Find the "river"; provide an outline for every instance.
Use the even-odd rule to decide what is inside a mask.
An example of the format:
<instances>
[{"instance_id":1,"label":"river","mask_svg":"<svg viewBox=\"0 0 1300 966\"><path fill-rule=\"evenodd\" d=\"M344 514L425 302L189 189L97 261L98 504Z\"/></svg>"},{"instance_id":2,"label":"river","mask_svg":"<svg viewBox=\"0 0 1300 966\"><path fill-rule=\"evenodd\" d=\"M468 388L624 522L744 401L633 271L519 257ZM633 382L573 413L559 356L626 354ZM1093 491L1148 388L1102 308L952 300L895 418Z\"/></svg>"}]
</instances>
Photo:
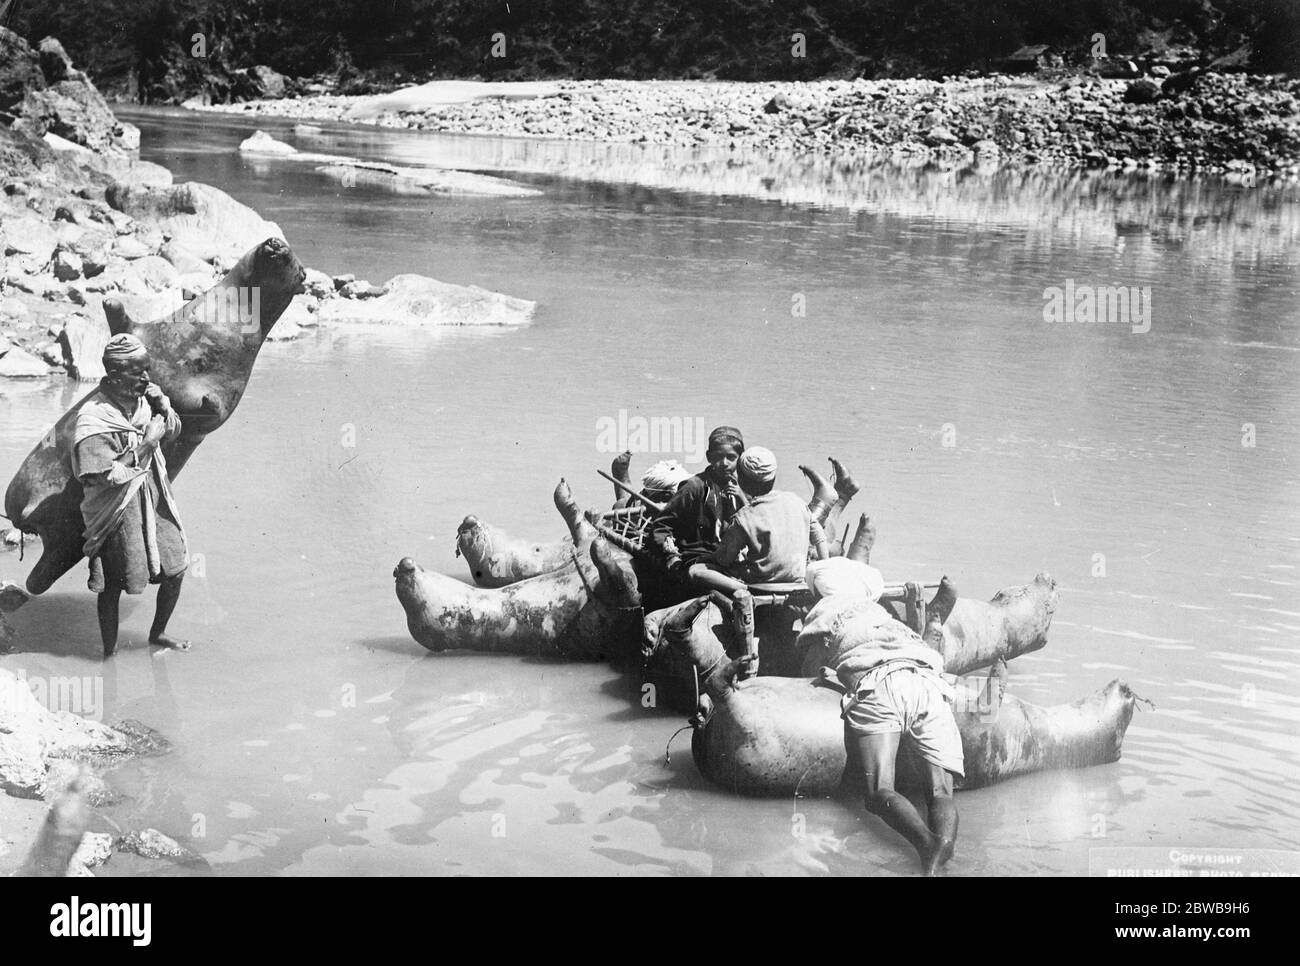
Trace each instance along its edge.
<instances>
[{"instance_id":1,"label":"river","mask_svg":"<svg viewBox=\"0 0 1300 966\"><path fill-rule=\"evenodd\" d=\"M684 735L663 753L682 716L641 707L634 685L605 667L461 653L430 655L409 638L390 574L400 556L466 578L453 546L457 523L468 512L525 536L561 535L549 492L563 475L585 506L608 502L600 421L678 416L690 426L732 423L779 455L778 485L807 493L796 464L842 459L865 486L853 507L870 513L880 531L872 561L894 580L951 577L964 595L984 598L1048 569L1062 594L1047 648L1011 663L1010 689L1039 704L1070 702L1120 677L1156 706L1136 713L1118 764L1035 775L958 796L962 827L952 874L1086 874L1100 847L1300 850L1300 483L1300 208L1296 189L1099 172L968 174L792 158L465 137L331 125L299 137L283 121L129 109L142 131L142 157L223 189L279 224L306 265L379 281L409 271L538 301L535 323L525 329L427 332L340 328L265 347L237 414L201 447L176 486L195 558L172 629L196 642L191 653L152 654L144 642L154 595L124 599L123 645L114 661L101 665L93 605L80 568L14 617L24 646L0 665L34 675L103 675L105 720L139 718L173 740L173 752L117 768L105 820L121 828L156 827L200 851L217 874L912 874L915 855L877 820L840 801L736 799L698 777ZM537 198L418 197L343 185L305 163L241 158L236 145L257 127L309 149L409 164L448 163L519 179L543 191ZM78 390L64 386L4 391L0 465L5 479ZM1044 320L1051 288L1133 286L1151 315L1101 323ZM117 855L100 874L137 874L143 862Z\"/></svg>"}]
</instances>

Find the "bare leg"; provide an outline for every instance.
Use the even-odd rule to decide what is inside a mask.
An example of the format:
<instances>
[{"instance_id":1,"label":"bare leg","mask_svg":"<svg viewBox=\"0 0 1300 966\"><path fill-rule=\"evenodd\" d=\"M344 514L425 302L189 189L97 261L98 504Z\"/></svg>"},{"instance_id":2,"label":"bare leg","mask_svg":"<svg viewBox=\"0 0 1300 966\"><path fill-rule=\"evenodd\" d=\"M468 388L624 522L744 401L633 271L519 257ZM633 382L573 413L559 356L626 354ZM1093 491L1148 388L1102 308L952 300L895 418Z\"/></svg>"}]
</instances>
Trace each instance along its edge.
<instances>
[{"instance_id":1,"label":"bare leg","mask_svg":"<svg viewBox=\"0 0 1300 966\"><path fill-rule=\"evenodd\" d=\"M694 586L702 591L718 590L730 599L734 597L735 593L746 589L746 585L742 582L703 563L696 563L689 566L688 573L690 581Z\"/></svg>"},{"instance_id":2,"label":"bare leg","mask_svg":"<svg viewBox=\"0 0 1300 966\"><path fill-rule=\"evenodd\" d=\"M867 789L864 803L866 808L907 839L917 851L927 875L932 873L940 846L915 807L894 788L895 762L902 732L862 734L852 730L846 724L845 739L850 766L861 769Z\"/></svg>"},{"instance_id":3,"label":"bare leg","mask_svg":"<svg viewBox=\"0 0 1300 966\"><path fill-rule=\"evenodd\" d=\"M179 598L184 573L169 578L164 578L159 586L155 616L150 632L149 640L152 645L180 650L188 650L191 642L176 639L165 633L167 624L171 617Z\"/></svg>"},{"instance_id":4,"label":"bare leg","mask_svg":"<svg viewBox=\"0 0 1300 966\"><path fill-rule=\"evenodd\" d=\"M97 597L97 610L103 648L103 652L105 659L113 656L117 647L118 635L120 588L111 588L99 593Z\"/></svg>"},{"instance_id":5,"label":"bare leg","mask_svg":"<svg viewBox=\"0 0 1300 966\"><path fill-rule=\"evenodd\" d=\"M953 782L952 775L940 767L927 763L929 772L929 782L927 790L927 800L929 808L929 828L933 836L935 846L933 854L927 862L923 856L927 875L933 875L939 866L947 862L953 856L958 825L958 815L953 794Z\"/></svg>"}]
</instances>

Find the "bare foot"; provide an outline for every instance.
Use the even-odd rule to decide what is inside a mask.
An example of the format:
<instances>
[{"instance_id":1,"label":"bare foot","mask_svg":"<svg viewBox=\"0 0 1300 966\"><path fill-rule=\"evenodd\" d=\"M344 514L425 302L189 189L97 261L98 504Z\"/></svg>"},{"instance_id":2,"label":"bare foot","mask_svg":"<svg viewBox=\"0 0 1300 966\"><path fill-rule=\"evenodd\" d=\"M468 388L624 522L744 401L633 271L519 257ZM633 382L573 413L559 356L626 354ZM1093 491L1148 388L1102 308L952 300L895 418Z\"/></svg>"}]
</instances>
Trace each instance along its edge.
<instances>
[{"instance_id":1,"label":"bare foot","mask_svg":"<svg viewBox=\"0 0 1300 966\"><path fill-rule=\"evenodd\" d=\"M153 646L182 651L188 651L191 647L191 642L187 640L180 640L164 633L150 637L149 643Z\"/></svg>"},{"instance_id":2,"label":"bare foot","mask_svg":"<svg viewBox=\"0 0 1300 966\"><path fill-rule=\"evenodd\" d=\"M955 840L949 839L941 842L938 854L939 865L944 865L953 857L955 850Z\"/></svg>"},{"instance_id":3,"label":"bare foot","mask_svg":"<svg viewBox=\"0 0 1300 966\"><path fill-rule=\"evenodd\" d=\"M922 864L923 876L932 877L936 876L939 868L943 861L944 845L940 840L932 836L928 847L920 853ZM949 856L951 853L951 842L948 846Z\"/></svg>"}]
</instances>

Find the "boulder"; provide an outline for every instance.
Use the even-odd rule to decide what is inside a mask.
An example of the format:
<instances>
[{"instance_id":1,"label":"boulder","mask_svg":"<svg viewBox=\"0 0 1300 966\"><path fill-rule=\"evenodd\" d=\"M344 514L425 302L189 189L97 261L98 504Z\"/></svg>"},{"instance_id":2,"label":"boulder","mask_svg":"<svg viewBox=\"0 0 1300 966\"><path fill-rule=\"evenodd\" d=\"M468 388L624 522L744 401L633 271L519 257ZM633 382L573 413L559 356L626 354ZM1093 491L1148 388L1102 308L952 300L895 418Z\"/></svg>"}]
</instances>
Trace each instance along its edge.
<instances>
[{"instance_id":1,"label":"boulder","mask_svg":"<svg viewBox=\"0 0 1300 966\"><path fill-rule=\"evenodd\" d=\"M1143 73L1131 59L1120 57L1108 57L1095 60L1093 67L1099 77L1111 79L1131 79L1141 77Z\"/></svg>"},{"instance_id":2,"label":"boulder","mask_svg":"<svg viewBox=\"0 0 1300 966\"><path fill-rule=\"evenodd\" d=\"M257 65L249 69L249 76L258 89L260 98L276 99L285 97L288 87L288 80L284 75L265 65Z\"/></svg>"},{"instance_id":3,"label":"boulder","mask_svg":"<svg viewBox=\"0 0 1300 966\"><path fill-rule=\"evenodd\" d=\"M82 260L76 253L69 250L60 250L54 255L53 266L53 271L56 278L64 282L72 281L82 276Z\"/></svg>"},{"instance_id":4,"label":"boulder","mask_svg":"<svg viewBox=\"0 0 1300 966\"><path fill-rule=\"evenodd\" d=\"M42 139L56 154L72 158L80 167L89 169L102 175L109 180L115 180L130 185L166 186L172 183L172 173L163 166L150 162L143 161L129 155L138 150L138 129L123 122L120 150L107 153L99 153L46 130Z\"/></svg>"},{"instance_id":5,"label":"boulder","mask_svg":"<svg viewBox=\"0 0 1300 966\"><path fill-rule=\"evenodd\" d=\"M1159 85L1147 78L1140 78L1128 84L1123 97L1125 103L1146 104L1154 103L1159 97L1161 89Z\"/></svg>"},{"instance_id":6,"label":"boulder","mask_svg":"<svg viewBox=\"0 0 1300 966\"><path fill-rule=\"evenodd\" d=\"M89 870L102 864L110 858L113 850L114 841L112 835L108 833L85 832L83 836L81 842L73 856L71 862L70 874L79 874L80 870Z\"/></svg>"},{"instance_id":7,"label":"boulder","mask_svg":"<svg viewBox=\"0 0 1300 966\"><path fill-rule=\"evenodd\" d=\"M213 186L191 182L165 187L134 187L115 182L107 188L106 197L110 206L171 235L172 239L200 258L209 261L219 256L236 260L245 252L270 238L285 239L279 226L263 219L254 211Z\"/></svg>"},{"instance_id":8,"label":"boulder","mask_svg":"<svg viewBox=\"0 0 1300 966\"><path fill-rule=\"evenodd\" d=\"M5 277L4 281L7 286L40 298L44 297L58 287L45 276L10 273Z\"/></svg>"},{"instance_id":9,"label":"boulder","mask_svg":"<svg viewBox=\"0 0 1300 966\"><path fill-rule=\"evenodd\" d=\"M149 291L161 293L179 287L181 275L174 265L160 255L149 255L131 262L129 270L146 285Z\"/></svg>"},{"instance_id":10,"label":"boulder","mask_svg":"<svg viewBox=\"0 0 1300 966\"><path fill-rule=\"evenodd\" d=\"M764 104L763 109L764 113L769 114L775 114L791 108L792 104L789 98L783 93L778 92Z\"/></svg>"},{"instance_id":11,"label":"boulder","mask_svg":"<svg viewBox=\"0 0 1300 966\"><path fill-rule=\"evenodd\" d=\"M15 346L8 349L0 358L0 377L15 378L34 378L47 377L52 373L50 367L35 356L23 349Z\"/></svg>"},{"instance_id":12,"label":"boulder","mask_svg":"<svg viewBox=\"0 0 1300 966\"><path fill-rule=\"evenodd\" d=\"M109 258L109 245L105 244L85 247L83 251L80 247L77 252L81 259L83 276L88 279L93 278L103 273L107 266Z\"/></svg>"},{"instance_id":13,"label":"boulder","mask_svg":"<svg viewBox=\"0 0 1300 966\"><path fill-rule=\"evenodd\" d=\"M305 330L316 327L319 322L316 312L319 304L318 299L309 294L300 294L295 296L267 337L271 341L286 341L301 337L306 334Z\"/></svg>"},{"instance_id":14,"label":"boulder","mask_svg":"<svg viewBox=\"0 0 1300 966\"><path fill-rule=\"evenodd\" d=\"M344 298L355 299L375 298L383 295L386 290L382 287L376 286L365 280L355 280L345 284L339 292Z\"/></svg>"},{"instance_id":15,"label":"boulder","mask_svg":"<svg viewBox=\"0 0 1300 966\"><path fill-rule=\"evenodd\" d=\"M536 303L473 286L459 286L412 273L395 276L385 285L383 296L364 299L330 299L322 302L317 314L322 324L351 323L419 326L522 325L531 322Z\"/></svg>"},{"instance_id":16,"label":"boulder","mask_svg":"<svg viewBox=\"0 0 1300 966\"><path fill-rule=\"evenodd\" d=\"M336 290L333 281L330 276L320 271L308 268L306 272L304 287L307 293L318 298L323 298L333 295Z\"/></svg>"},{"instance_id":17,"label":"boulder","mask_svg":"<svg viewBox=\"0 0 1300 966\"><path fill-rule=\"evenodd\" d=\"M59 240L55 232L43 219L31 211L12 218L6 217L4 225L5 255L27 255L40 264L49 263Z\"/></svg>"},{"instance_id":18,"label":"boulder","mask_svg":"<svg viewBox=\"0 0 1300 966\"><path fill-rule=\"evenodd\" d=\"M42 705L26 679L0 667L0 789L20 797L42 797L46 790L47 763L55 759L67 759L111 761L139 751L126 734L93 719L76 714L69 710L52 711Z\"/></svg>"},{"instance_id":19,"label":"boulder","mask_svg":"<svg viewBox=\"0 0 1300 966\"><path fill-rule=\"evenodd\" d=\"M42 744L37 734L26 730L0 731L0 791L19 798L41 799L45 791L45 768Z\"/></svg>"},{"instance_id":20,"label":"boulder","mask_svg":"<svg viewBox=\"0 0 1300 966\"><path fill-rule=\"evenodd\" d=\"M151 254L151 249L137 239L129 235L118 237L113 246L113 253L127 260L135 260Z\"/></svg>"},{"instance_id":21,"label":"boulder","mask_svg":"<svg viewBox=\"0 0 1300 966\"><path fill-rule=\"evenodd\" d=\"M0 110L11 112L15 106L22 102L29 91L40 90L46 86L38 55L22 37L7 28L0 27Z\"/></svg>"},{"instance_id":22,"label":"boulder","mask_svg":"<svg viewBox=\"0 0 1300 966\"><path fill-rule=\"evenodd\" d=\"M930 147L941 147L955 144L959 141L954 133L947 127L940 125L936 125L927 132L924 137L925 144Z\"/></svg>"},{"instance_id":23,"label":"boulder","mask_svg":"<svg viewBox=\"0 0 1300 966\"><path fill-rule=\"evenodd\" d=\"M77 76L39 90L29 90L19 107L19 112L43 134L49 132L96 152L128 155L138 150L138 130L117 120L102 96L84 76Z\"/></svg>"},{"instance_id":24,"label":"boulder","mask_svg":"<svg viewBox=\"0 0 1300 966\"><path fill-rule=\"evenodd\" d=\"M102 356L105 345L111 334L107 322L103 317L93 318L77 313L68 318L57 340L62 350L63 364L70 377L81 382L96 382L105 374L102 364Z\"/></svg>"},{"instance_id":25,"label":"boulder","mask_svg":"<svg viewBox=\"0 0 1300 966\"><path fill-rule=\"evenodd\" d=\"M78 72L73 69L71 59L57 39L53 37L46 37L38 44L38 54L39 64L47 84L55 84L67 79L78 76Z\"/></svg>"},{"instance_id":26,"label":"boulder","mask_svg":"<svg viewBox=\"0 0 1300 966\"><path fill-rule=\"evenodd\" d=\"M202 274L209 277L213 272L212 266L207 262L172 239L164 243L159 251L159 255L174 266L180 274Z\"/></svg>"},{"instance_id":27,"label":"boulder","mask_svg":"<svg viewBox=\"0 0 1300 966\"><path fill-rule=\"evenodd\" d=\"M239 144L239 152L244 153L268 155L292 155L298 153L293 146L273 138L263 131L259 130Z\"/></svg>"},{"instance_id":28,"label":"boulder","mask_svg":"<svg viewBox=\"0 0 1300 966\"><path fill-rule=\"evenodd\" d=\"M194 852L156 829L148 828L141 831L132 831L118 839L116 846L118 851L135 854L144 858L169 860L185 865L195 865L206 866L207 862Z\"/></svg>"},{"instance_id":29,"label":"boulder","mask_svg":"<svg viewBox=\"0 0 1300 966\"><path fill-rule=\"evenodd\" d=\"M0 298L0 317L16 320L24 318L28 313L27 305L19 299L14 297Z\"/></svg>"},{"instance_id":30,"label":"boulder","mask_svg":"<svg viewBox=\"0 0 1300 966\"><path fill-rule=\"evenodd\" d=\"M176 284L182 291L182 298L187 302L210 289L215 285L220 277L209 267L205 272L192 272L179 275Z\"/></svg>"}]
</instances>

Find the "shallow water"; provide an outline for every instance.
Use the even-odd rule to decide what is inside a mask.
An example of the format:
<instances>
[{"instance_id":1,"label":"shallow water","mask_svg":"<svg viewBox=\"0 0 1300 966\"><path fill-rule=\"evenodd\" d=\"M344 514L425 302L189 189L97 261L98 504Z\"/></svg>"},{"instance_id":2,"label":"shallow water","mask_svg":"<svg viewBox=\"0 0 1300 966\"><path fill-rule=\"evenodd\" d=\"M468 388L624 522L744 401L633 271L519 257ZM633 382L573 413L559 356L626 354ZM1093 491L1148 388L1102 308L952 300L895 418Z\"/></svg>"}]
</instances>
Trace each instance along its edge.
<instances>
[{"instance_id":1,"label":"shallow water","mask_svg":"<svg viewBox=\"0 0 1300 966\"><path fill-rule=\"evenodd\" d=\"M869 512L880 530L873 561L895 580L951 576L964 595L986 598L1047 568L1062 585L1049 647L1012 663L1011 688L1039 704L1072 701L1120 676L1157 708L1137 713L1116 765L1031 776L963 795L956 874L1084 874L1098 845L1300 850L1300 741L1300 510L1295 462L1300 404L1300 217L1295 190L1107 175L945 173L789 158L338 129L298 138L281 122L134 110L146 158L223 188L280 224L306 265L374 280L412 271L538 300L536 324L518 331L332 330L264 349L239 411L187 466L176 490L201 571L188 577L173 629L196 640L194 652L152 656L143 644L153 595L124 602L124 649L104 667L81 569L15 616L26 649L0 661L31 676L104 674L105 719L140 718L172 738L175 752L118 769L111 782L127 797L107 814L123 827L154 826L192 845L221 873L764 873L910 874L915 859L883 825L839 801L738 800L704 784L693 767L685 734L662 753L681 716L640 708L634 687L607 668L460 653L428 655L408 637L390 573L401 555L461 577L454 528L467 512L526 536L560 535L549 491L565 475L584 505L607 502L597 420L627 414L735 424L782 459L779 485L805 492L796 464L840 457L865 486L853 509ZM242 159L234 149L257 125L310 150L510 174L545 191L540 199L419 198L342 185L307 164ZM1044 290L1067 283L1151 287L1151 327L1044 322ZM0 466L5 479L76 391L3 389ZM30 565L5 554L0 574L13 579ZM119 856L103 872L142 870Z\"/></svg>"}]
</instances>

